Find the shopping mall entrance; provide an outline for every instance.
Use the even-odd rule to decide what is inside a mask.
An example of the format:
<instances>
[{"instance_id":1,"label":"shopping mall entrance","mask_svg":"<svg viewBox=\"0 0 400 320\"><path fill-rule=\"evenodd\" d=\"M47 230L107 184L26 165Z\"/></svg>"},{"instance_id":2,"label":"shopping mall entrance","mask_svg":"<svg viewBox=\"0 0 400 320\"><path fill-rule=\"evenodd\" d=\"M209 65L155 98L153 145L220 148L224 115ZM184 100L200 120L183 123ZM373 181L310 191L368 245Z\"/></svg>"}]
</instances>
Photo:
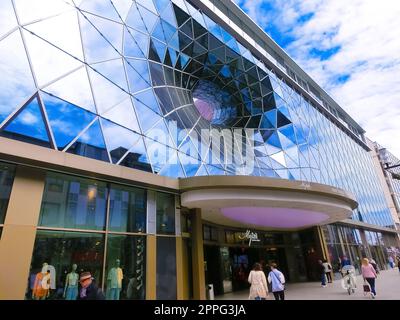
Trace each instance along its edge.
<instances>
[{"instance_id":1,"label":"shopping mall entrance","mask_svg":"<svg viewBox=\"0 0 400 320\"><path fill-rule=\"evenodd\" d=\"M247 289L249 286L247 279L250 272L256 262L261 263L266 274L268 274L270 263L277 263L285 274L289 274L286 261L284 248L257 248L235 247L227 247L205 246L205 253L207 265L206 279L207 283L213 283L215 294L220 294ZM219 269L219 273L214 271Z\"/></svg>"},{"instance_id":2,"label":"shopping mall entrance","mask_svg":"<svg viewBox=\"0 0 400 320\"><path fill-rule=\"evenodd\" d=\"M240 229L232 230L231 228L227 229L222 226L212 225L204 223L203 228L205 272L205 284L212 284L215 296L236 291L247 290L249 286L247 278L256 261L262 265L264 272L268 275L270 264L276 263L285 276L287 282L310 281L318 280L318 259L322 259L322 254L316 233L316 227L296 232L269 232L257 230ZM250 233L254 234L257 240L250 243L245 236Z\"/></svg>"}]
</instances>

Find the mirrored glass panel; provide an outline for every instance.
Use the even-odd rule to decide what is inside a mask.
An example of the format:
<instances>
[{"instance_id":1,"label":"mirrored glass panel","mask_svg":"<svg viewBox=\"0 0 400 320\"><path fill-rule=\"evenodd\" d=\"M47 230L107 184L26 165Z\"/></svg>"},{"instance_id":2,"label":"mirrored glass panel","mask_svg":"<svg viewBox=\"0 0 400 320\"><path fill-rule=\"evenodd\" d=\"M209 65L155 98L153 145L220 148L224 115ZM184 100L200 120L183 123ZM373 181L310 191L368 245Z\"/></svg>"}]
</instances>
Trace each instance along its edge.
<instances>
[{"instance_id":1,"label":"mirrored glass panel","mask_svg":"<svg viewBox=\"0 0 400 320\"><path fill-rule=\"evenodd\" d=\"M164 234L175 234L175 196L171 194L161 193L157 193L156 195L157 229L157 233Z\"/></svg>"},{"instance_id":2,"label":"mirrored glass panel","mask_svg":"<svg viewBox=\"0 0 400 320\"><path fill-rule=\"evenodd\" d=\"M146 191L143 189L123 187L122 186L112 185L110 189L110 205L109 228L110 231L126 232L146 232Z\"/></svg>"},{"instance_id":3,"label":"mirrored glass panel","mask_svg":"<svg viewBox=\"0 0 400 320\"><path fill-rule=\"evenodd\" d=\"M46 179L44 192L38 225L49 227L100 230L104 230L105 226L107 189L106 184L101 182L70 176L48 173Z\"/></svg>"},{"instance_id":4,"label":"mirrored glass panel","mask_svg":"<svg viewBox=\"0 0 400 320\"><path fill-rule=\"evenodd\" d=\"M113 235L109 234L107 242L107 256L106 267L105 290L107 300L130 300L145 299L146 258L145 241L145 237L122 235Z\"/></svg>"}]
</instances>

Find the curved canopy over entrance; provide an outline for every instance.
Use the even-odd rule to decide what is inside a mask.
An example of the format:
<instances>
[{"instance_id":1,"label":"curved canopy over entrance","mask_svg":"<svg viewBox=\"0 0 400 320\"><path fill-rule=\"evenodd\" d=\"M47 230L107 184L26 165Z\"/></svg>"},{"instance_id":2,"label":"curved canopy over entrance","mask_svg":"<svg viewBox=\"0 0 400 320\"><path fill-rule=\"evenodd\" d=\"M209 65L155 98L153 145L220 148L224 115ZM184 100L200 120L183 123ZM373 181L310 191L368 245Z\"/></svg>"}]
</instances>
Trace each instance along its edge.
<instances>
[{"instance_id":1,"label":"curved canopy over entrance","mask_svg":"<svg viewBox=\"0 0 400 320\"><path fill-rule=\"evenodd\" d=\"M182 205L189 208L202 208L202 218L213 223L235 227L251 227L259 229L295 230L323 224L333 223L348 218L358 205L353 195L343 190L330 186L321 184L289 180L247 176L206 176L180 179L181 199Z\"/></svg>"}]
</instances>

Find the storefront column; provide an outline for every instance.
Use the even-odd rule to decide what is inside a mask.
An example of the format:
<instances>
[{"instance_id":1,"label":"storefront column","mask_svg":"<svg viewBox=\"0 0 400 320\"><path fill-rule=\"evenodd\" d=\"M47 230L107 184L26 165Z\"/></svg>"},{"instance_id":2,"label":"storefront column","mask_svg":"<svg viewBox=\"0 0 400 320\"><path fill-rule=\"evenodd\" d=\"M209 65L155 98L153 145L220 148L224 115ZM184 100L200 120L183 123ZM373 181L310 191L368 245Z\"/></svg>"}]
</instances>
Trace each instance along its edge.
<instances>
[{"instance_id":1,"label":"storefront column","mask_svg":"<svg viewBox=\"0 0 400 320\"><path fill-rule=\"evenodd\" d=\"M45 172L34 168L18 166L10 196L9 203L1 239L0 244L0 300L23 300L26 292L32 255L36 233L36 228L38 221L41 205L45 181Z\"/></svg>"},{"instance_id":2,"label":"storefront column","mask_svg":"<svg viewBox=\"0 0 400 320\"><path fill-rule=\"evenodd\" d=\"M184 280L187 279L187 278L184 273L183 251L183 241L182 237L177 237L176 240L176 260L177 290L177 300L181 300L185 299L184 294Z\"/></svg>"},{"instance_id":3,"label":"storefront column","mask_svg":"<svg viewBox=\"0 0 400 320\"><path fill-rule=\"evenodd\" d=\"M146 300L156 300L156 284L157 272L156 267L157 263L156 254L156 235L147 235L146 256Z\"/></svg>"},{"instance_id":4,"label":"storefront column","mask_svg":"<svg viewBox=\"0 0 400 320\"><path fill-rule=\"evenodd\" d=\"M329 263L333 263L330 260L330 255L329 257L328 250L326 241L322 228L319 226L317 226L316 229L316 233L318 237L317 237L322 254L323 258L327 260Z\"/></svg>"},{"instance_id":5,"label":"storefront column","mask_svg":"<svg viewBox=\"0 0 400 320\"><path fill-rule=\"evenodd\" d=\"M193 244L192 248L193 282L193 296L195 300L205 300L206 298L205 278L204 263L203 240L202 222L201 215L201 209L191 209L192 215L192 238Z\"/></svg>"}]
</instances>

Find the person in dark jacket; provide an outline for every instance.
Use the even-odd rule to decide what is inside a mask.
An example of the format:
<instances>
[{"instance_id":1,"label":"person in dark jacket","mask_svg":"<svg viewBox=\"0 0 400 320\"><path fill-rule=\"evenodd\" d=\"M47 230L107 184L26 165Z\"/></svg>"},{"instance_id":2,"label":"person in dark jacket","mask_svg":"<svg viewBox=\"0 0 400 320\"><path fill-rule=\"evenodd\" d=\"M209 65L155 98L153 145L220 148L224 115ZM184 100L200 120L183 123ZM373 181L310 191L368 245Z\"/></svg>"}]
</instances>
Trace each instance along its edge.
<instances>
[{"instance_id":1,"label":"person in dark jacket","mask_svg":"<svg viewBox=\"0 0 400 320\"><path fill-rule=\"evenodd\" d=\"M80 279L79 281L81 285L81 289L78 298L78 300L105 300L105 297L101 289L93 282L94 278L92 276L90 272L84 272L80 274Z\"/></svg>"}]
</instances>

